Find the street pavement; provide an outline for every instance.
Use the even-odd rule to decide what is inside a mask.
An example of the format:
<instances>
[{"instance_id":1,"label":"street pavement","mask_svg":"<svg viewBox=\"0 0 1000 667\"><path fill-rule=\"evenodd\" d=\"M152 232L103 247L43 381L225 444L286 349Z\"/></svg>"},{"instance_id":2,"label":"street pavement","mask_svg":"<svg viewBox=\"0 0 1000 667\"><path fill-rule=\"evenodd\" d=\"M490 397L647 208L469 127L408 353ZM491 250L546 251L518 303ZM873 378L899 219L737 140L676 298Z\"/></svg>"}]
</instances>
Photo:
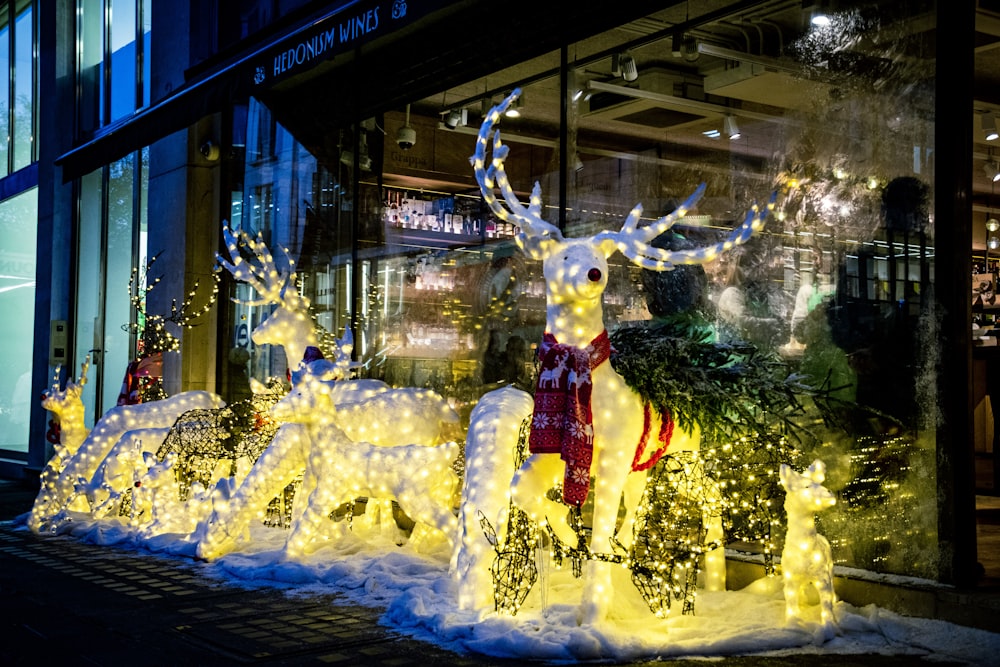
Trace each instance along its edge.
<instances>
[{"instance_id":1,"label":"street pavement","mask_svg":"<svg viewBox=\"0 0 1000 667\"><path fill-rule=\"evenodd\" d=\"M380 610L354 604L335 595L291 596L274 587L251 588L220 582L199 574L200 564L186 559L85 544L67 537L40 537L15 526L11 519L29 510L36 490L21 482L0 481L0 665L81 665L118 666L132 664L172 667L186 665L325 665L405 667L411 665L499 666L536 665L540 662L502 660L474 654L459 655L400 635L378 623ZM918 657L873 655L819 655L775 657L749 656L720 658L721 665L743 667L817 666L835 664L839 667L878 665L902 667L921 663ZM636 662L630 665L669 665L673 667L705 667L705 659ZM935 667L955 664L937 661Z\"/></svg>"}]
</instances>

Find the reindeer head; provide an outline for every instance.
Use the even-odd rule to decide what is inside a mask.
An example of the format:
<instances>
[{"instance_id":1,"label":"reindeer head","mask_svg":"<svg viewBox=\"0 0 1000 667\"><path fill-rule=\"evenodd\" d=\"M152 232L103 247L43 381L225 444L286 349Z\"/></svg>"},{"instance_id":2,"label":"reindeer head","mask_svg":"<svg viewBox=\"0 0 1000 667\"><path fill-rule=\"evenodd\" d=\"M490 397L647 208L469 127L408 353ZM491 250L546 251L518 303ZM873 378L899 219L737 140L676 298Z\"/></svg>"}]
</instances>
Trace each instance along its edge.
<instances>
[{"instance_id":1,"label":"reindeer head","mask_svg":"<svg viewBox=\"0 0 1000 667\"><path fill-rule=\"evenodd\" d=\"M276 419L285 422L312 423L332 418L336 409L331 395L334 381L341 377L342 371L335 362L324 359L320 359L312 362L300 364L297 370L292 372L292 389L287 395L270 408L271 415Z\"/></svg>"},{"instance_id":2,"label":"reindeer head","mask_svg":"<svg viewBox=\"0 0 1000 667\"><path fill-rule=\"evenodd\" d=\"M653 247L650 242L675 224L704 195L704 183L672 213L641 227L642 206L635 205L620 231L603 231L591 237L566 240L559 229L541 218L541 196L539 183L534 184L528 205L522 204L510 185L504 165L509 149L494 129L505 110L520 93L519 88L487 114L480 129L475 153L471 160L484 200L498 218L518 226L517 244L529 257L542 261L549 304L574 303L599 300L607 284L607 259L617 250L643 268L659 271L669 270L680 264L702 264L713 260L721 253L747 241L762 226L767 210L773 207L774 196L763 211L754 205L740 226L733 230L725 240L706 246L687 250L673 251ZM487 163L487 148L493 134L492 157ZM501 194L500 200L494 192L495 187Z\"/></svg>"},{"instance_id":3,"label":"reindeer head","mask_svg":"<svg viewBox=\"0 0 1000 667\"><path fill-rule=\"evenodd\" d=\"M817 459L801 474L797 472L786 464L782 464L779 471L780 481L786 492L785 507L789 514L800 512L811 515L833 506L836 502L835 496L824 485L826 467L822 460Z\"/></svg>"},{"instance_id":4,"label":"reindeer head","mask_svg":"<svg viewBox=\"0 0 1000 667\"><path fill-rule=\"evenodd\" d=\"M53 412L61 421L67 413L71 412L79 407L79 411L82 412L81 394L86 383L89 366L89 354L82 363L80 377L75 381L68 378L64 389L60 388L59 380L61 367L56 367L52 386L42 394L42 407L47 410Z\"/></svg>"},{"instance_id":5,"label":"reindeer head","mask_svg":"<svg viewBox=\"0 0 1000 667\"><path fill-rule=\"evenodd\" d=\"M229 271L236 280L248 283L257 293L259 298L241 303L251 306L275 305L279 306L250 334L254 343L260 345L266 344L283 346L290 364L299 361L306 347L317 343L309 300L297 292L293 260L285 253L289 270L279 270L272 254L259 232L255 238L241 230L235 233L224 223L223 234L229 256L228 260L217 254L216 258L219 265ZM251 259L245 260L240 251L241 246L247 249Z\"/></svg>"}]
</instances>

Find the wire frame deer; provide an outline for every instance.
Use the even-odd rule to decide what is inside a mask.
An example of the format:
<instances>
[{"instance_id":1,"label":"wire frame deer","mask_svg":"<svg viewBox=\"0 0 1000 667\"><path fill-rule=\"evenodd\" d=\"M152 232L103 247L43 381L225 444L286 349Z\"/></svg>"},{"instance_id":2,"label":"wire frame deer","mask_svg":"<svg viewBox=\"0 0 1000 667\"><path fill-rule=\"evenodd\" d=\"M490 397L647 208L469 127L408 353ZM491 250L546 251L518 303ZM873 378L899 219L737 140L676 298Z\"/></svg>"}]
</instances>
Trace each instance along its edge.
<instances>
[{"instance_id":1,"label":"wire frame deer","mask_svg":"<svg viewBox=\"0 0 1000 667\"><path fill-rule=\"evenodd\" d=\"M608 258L618 250L641 268L664 272L682 264L704 264L747 240L762 227L768 208L752 207L742 224L720 242L698 248L674 251L653 247L652 241L676 223L703 196L704 183L672 213L641 227L642 205L635 205L619 231L604 231L585 238L564 238L559 228L542 219L541 186L536 182L526 206L512 189L504 164L509 151L495 128L504 112L521 92L516 90L485 116L471 162L485 202L498 218L519 228L515 243L530 258L542 261L546 290L546 339L541 350L571 350L581 363L561 376L560 381L591 401L589 406L572 405L574 429L580 436L567 448L565 438L559 450L534 437L562 418L544 410L536 390L530 454L511 480L511 499L535 521L548 525L562 541L576 545L577 535L568 523L566 507L548 497L548 491L562 483L565 490L576 483L588 488L591 476L595 477L591 550L607 552L615 535L619 507L623 494L627 513L620 531L622 544L630 544L634 512L645 482L645 474L630 474L651 467L651 460L641 461L641 444L650 433L669 432L671 426L658 423L660 417L650 414L639 395L632 391L606 360L609 352L603 316L602 297L607 285ZM610 564L602 559L588 560L578 621L585 624L603 619L612 598ZM674 427L669 443L670 451L698 449L700 437L697 427L688 432ZM724 559L715 558L715 572L709 563L708 579L724 582ZM584 490L572 504L581 505L589 490Z\"/></svg>"},{"instance_id":2,"label":"wire frame deer","mask_svg":"<svg viewBox=\"0 0 1000 667\"><path fill-rule=\"evenodd\" d=\"M227 224L223 224L223 234L229 259L217 255L217 263L229 272L237 281L246 282L257 292L260 298L239 302L248 306L274 305L278 307L250 334L256 345L281 345L284 349L289 368L293 370L303 358L307 347L319 345L308 298L299 294L296 285L296 275L293 260L286 255L288 270L279 270L272 254L260 233L254 238L242 230L234 232ZM246 260L241 253L241 246L246 248L250 257Z\"/></svg>"}]
</instances>

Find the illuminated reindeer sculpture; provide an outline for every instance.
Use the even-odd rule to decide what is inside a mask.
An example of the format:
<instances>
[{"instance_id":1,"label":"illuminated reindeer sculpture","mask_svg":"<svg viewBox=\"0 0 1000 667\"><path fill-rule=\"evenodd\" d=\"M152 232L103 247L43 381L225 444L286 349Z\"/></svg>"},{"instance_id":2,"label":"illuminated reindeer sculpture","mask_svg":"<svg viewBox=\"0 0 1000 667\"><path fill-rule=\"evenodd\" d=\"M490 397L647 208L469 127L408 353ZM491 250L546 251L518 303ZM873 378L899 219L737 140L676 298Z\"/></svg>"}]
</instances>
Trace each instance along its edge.
<instances>
[{"instance_id":1,"label":"illuminated reindeer sculpture","mask_svg":"<svg viewBox=\"0 0 1000 667\"><path fill-rule=\"evenodd\" d=\"M800 623L806 618L802 608L807 604L807 595L810 587L814 588L819 598L820 618L818 633L823 640L831 639L838 631L834 608L836 600L833 583L833 557L828 539L818 533L815 524L815 515L835 504L836 498L824 485L826 467L822 460L816 459L802 474L783 463L779 471L781 484L786 490L785 508L787 516L787 530L781 558L784 596L786 603L786 618L789 623Z\"/></svg>"},{"instance_id":2,"label":"illuminated reindeer sculpture","mask_svg":"<svg viewBox=\"0 0 1000 667\"><path fill-rule=\"evenodd\" d=\"M88 354L81 366L81 373L77 380L67 379L64 389L59 387L60 366L56 368L53 384L42 396L42 407L54 414L54 421L58 426L57 437L49 440L53 445L54 451L40 477L40 490L29 518L29 525L32 530L38 532L42 519L56 509L50 506L59 498L52 493L63 469L75 455L89 433L85 423L85 413L81 395L86 382L90 359ZM82 506L77 509L86 509Z\"/></svg>"},{"instance_id":3,"label":"illuminated reindeer sculpture","mask_svg":"<svg viewBox=\"0 0 1000 667\"><path fill-rule=\"evenodd\" d=\"M222 230L230 260L217 255L217 263L239 281L248 283L259 295L259 299L240 302L246 305L277 305L276 309L252 331L251 338L256 345L278 345L283 346L290 371L295 371L299 363L304 359L307 348L318 346L317 325L310 308L309 298L299 294L296 288L296 273L292 271L280 271L270 250L259 233L255 238L241 230L234 232L225 223ZM353 400L362 400L389 387L385 382L372 379L353 379L337 385L337 400L342 403ZM350 361L354 343L351 329L345 329L344 337L335 341L338 366L344 371L341 379L346 380L350 375L349 371L358 365ZM245 260L240 250L241 245L251 258ZM294 266L293 260L285 254L289 268Z\"/></svg>"},{"instance_id":4,"label":"illuminated reindeer sculpture","mask_svg":"<svg viewBox=\"0 0 1000 667\"><path fill-rule=\"evenodd\" d=\"M430 434L420 434L420 425L396 421L397 431L413 427L412 434L425 436L411 444L384 446L351 438L340 425L347 420L338 419L338 409L331 396L337 369L326 359L300 365L294 376L292 391L270 409L272 414L281 421L304 424L309 443L303 480L304 503L299 504L285 547L286 557L295 558L305 554L330 513L340 505L361 496L398 501L403 510L417 522L413 537L429 528L442 532L450 541L455 539L457 520L451 510L459 479L451 467L460 450L455 441L434 445L426 444ZM425 421L431 432L437 431L437 418L433 417ZM411 421L420 421L419 415L414 414Z\"/></svg>"},{"instance_id":5,"label":"illuminated reindeer sculpture","mask_svg":"<svg viewBox=\"0 0 1000 667\"><path fill-rule=\"evenodd\" d=\"M489 112L481 127L472 164L485 201L497 218L521 228L515 242L527 256L543 262L547 304L545 340L540 348L543 366L569 351L574 366L564 375L567 392L557 396L540 388L536 393L529 457L513 477L510 490L513 502L539 523L547 523L560 539L575 546L578 537L567 521L567 507L547 497L548 490L562 482L565 501L580 507L589 492L590 476L596 476L591 544L593 551L610 550L623 492L627 514L621 529L622 543L630 544L634 514L646 477L629 473L649 468L652 460L641 461L645 441L651 433L668 433L672 424L661 430L660 417L652 414L607 361L610 351L603 319L602 296L608 282L608 257L618 250L642 268L664 272L679 264L701 264L711 261L721 253L748 240L762 225L765 212L753 207L742 224L723 241L698 249L671 251L653 247L650 243L683 216L702 196L704 184L675 211L645 227L638 227L643 209L637 204L619 232L604 231L590 237L565 239L558 228L542 219L540 187L536 182L527 206L521 203L509 183L504 164L509 148L501 142L498 131L493 138L491 158L487 159L487 149L497 121L521 91L517 90ZM579 619L582 624L602 620L612 597L610 563L600 560L588 560ZM670 451L698 449L701 431L685 432L677 426L669 440ZM724 560L716 560L714 578L724 577ZM498 187L503 202L494 194Z\"/></svg>"}]
</instances>

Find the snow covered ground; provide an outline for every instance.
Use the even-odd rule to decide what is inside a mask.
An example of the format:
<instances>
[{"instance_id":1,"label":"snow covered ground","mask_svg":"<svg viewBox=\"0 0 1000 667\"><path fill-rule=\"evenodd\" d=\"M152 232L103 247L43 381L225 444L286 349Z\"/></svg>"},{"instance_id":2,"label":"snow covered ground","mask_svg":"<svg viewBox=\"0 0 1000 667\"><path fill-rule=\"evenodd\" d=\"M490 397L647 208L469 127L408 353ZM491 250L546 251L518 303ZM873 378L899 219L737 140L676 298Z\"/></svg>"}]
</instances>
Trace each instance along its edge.
<instances>
[{"instance_id":1,"label":"snow covered ground","mask_svg":"<svg viewBox=\"0 0 1000 667\"><path fill-rule=\"evenodd\" d=\"M273 586L295 596L337 591L361 604L384 609L382 623L396 631L459 652L473 652L495 657L569 661L591 660L628 661L657 658L742 655L863 654L910 655L974 665L994 665L1000 652L1000 635L939 621L901 616L872 605L860 608L839 601L836 608L841 634L824 643L813 625L786 626L780 579L763 579L740 591L699 592L694 615L680 615L680 601L666 620L655 619L628 580L627 572L618 568L613 609L607 621L595 626L579 626L575 620L580 587L567 568L547 572L544 586L536 585L516 618L458 610L455 585L447 573L449 552L445 543L427 545L419 553L407 545L399 547L381 534L362 538L333 523L323 547L293 562L283 559L284 531L255 525L248 548L202 566L204 574L232 585ZM62 532L82 541L146 552L193 556L195 544L183 535L162 535L147 539L115 519L92 521L80 516Z\"/></svg>"}]
</instances>

